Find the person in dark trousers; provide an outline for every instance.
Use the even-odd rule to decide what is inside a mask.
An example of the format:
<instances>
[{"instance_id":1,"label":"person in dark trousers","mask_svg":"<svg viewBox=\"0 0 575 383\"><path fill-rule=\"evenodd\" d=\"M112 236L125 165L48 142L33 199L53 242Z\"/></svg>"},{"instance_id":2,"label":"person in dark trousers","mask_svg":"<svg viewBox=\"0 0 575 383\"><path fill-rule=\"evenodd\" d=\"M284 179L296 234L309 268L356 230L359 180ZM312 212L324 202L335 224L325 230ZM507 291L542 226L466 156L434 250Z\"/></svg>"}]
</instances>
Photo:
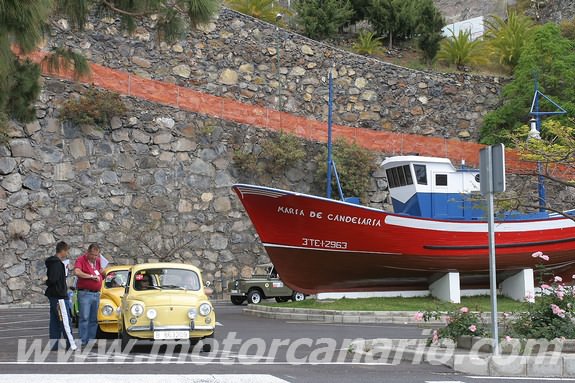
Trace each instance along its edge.
<instances>
[{"instance_id":1,"label":"person in dark trousers","mask_svg":"<svg viewBox=\"0 0 575 383\"><path fill-rule=\"evenodd\" d=\"M77 284L79 308L79 333L82 346L86 346L88 342L93 341L96 337L98 325L97 319L100 296L100 290L103 278L102 273L100 253L100 247L96 244L92 244L88 247L88 251L78 258L75 263L75 274L78 278Z\"/></svg>"},{"instance_id":2,"label":"person in dark trousers","mask_svg":"<svg viewBox=\"0 0 575 383\"><path fill-rule=\"evenodd\" d=\"M67 342L67 346L73 350L77 349L72 333L70 323L70 315L69 306L65 303L68 298L66 279L66 270L63 261L68 257L69 245L62 241L57 243L56 248L56 255L49 257L45 260L47 275L45 296L49 297L50 311L49 336L52 350L57 350L59 341L63 336Z\"/></svg>"}]
</instances>

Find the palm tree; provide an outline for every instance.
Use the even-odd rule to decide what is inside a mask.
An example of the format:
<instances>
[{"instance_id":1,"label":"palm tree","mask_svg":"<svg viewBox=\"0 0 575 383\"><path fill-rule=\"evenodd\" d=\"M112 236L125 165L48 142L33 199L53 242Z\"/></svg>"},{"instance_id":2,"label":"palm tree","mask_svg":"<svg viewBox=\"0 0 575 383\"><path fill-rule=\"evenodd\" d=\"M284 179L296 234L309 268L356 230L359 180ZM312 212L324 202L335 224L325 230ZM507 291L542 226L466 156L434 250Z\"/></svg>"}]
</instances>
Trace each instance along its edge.
<instances>
[{"instance_id":1,"label":"palm tree","mask_svg":"<svg viewBox=\"0 0 575 383\"><path fill-rule=\"evenodd\" d=\"M481 40L472 40L470 31L466 30L460 30L457 36L451 30L452 36L449 38L445 39L441 42L440 49L437 55L438 59L447 63L456 65L459 70L463 70L466 65L478 65L486 63L488 60L484 52L483 44Z\"/></svg>"},{"instance_id":2,"label":"palm tree","mask_svg":"<svg viewBox=\"0 0 575 383\"><path fill-rule=\"evenodd\" d=\"M510 12L506 20L498 16L493 16L485 22L487 29L485 34L485 38L498 60L500 64L508 65L512 70L517 64L524 44L528 39L533 29L534 24L532 20L526 16L518 15L514 12Z\"/></svg>"},{"instance_id":3,"label":"palm tree","mask_svg":"<svg viewBox=\"0 0 575 383\"><path fill-rule=\"evenodd\" d=\"M291 14L291 10L277 5L275 0L228 0L227 3L232 9L270 23L276 23L276 17L278 13L285 15Z\"/></svg>"},{"instance_id":4,"label":"palm tree","mask_svg":"<svg viewBox=\"0 0 575 383\"><path fill-rule=\"evenodd\" d=\"M371 55L377 53L381 51L382 43L381 44L382 37L376 37L375 32L371 32L366 30L363 30L359 33L357 41L353 45L353 50L360 54L366 54Z\"/></svg>"}]
</instances>

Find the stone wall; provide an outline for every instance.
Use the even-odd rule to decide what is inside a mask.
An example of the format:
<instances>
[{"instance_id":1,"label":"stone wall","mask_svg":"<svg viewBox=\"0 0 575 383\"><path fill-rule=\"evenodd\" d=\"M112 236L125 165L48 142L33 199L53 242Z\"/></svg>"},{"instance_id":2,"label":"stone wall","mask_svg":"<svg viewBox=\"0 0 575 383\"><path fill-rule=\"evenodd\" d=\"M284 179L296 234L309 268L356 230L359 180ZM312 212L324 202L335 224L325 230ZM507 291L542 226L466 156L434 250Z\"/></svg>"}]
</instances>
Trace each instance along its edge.
<instances>
[{"instance_id":1,"label":"stone wall","mask_svg":"<svg viewBox=\"0 0 575 383\"><path fill-rule=\"evenodd\" d=\"M106 257L117 264L157 260L175 260L200 265L208 280L225 281L239 274L249 275L252 265L267 260L251 224L229 187L236 182L255 182L302 192L317 192L313 157L321 145L312 140L303 142L309 157L277 176L255 177L237 170L232 161L234 149L247 147L256 153L263 140L275 132L125 96L130 115L113 119L109 130L60 122L57 111L63 101L86 89L84 85L47 77L38 104L37 121L28 125L11 125L9 143L0 146L0 303L43 302L44 259L53 253L56 241L65 240L71 244L73 260L92 242L100 242ZM339 51L281 30L282 41L281 56L282 109L321 120L326 119L326 69L336 62L336 122L358 127L357 131L390 130L448 137L458 136L470 140L477 135L480 117L495 104L500 87L497 79L452 74L444 75L412 71ZM106 66L272 109L277 105L276 34L274 27L224 9L217 22L173 45L158 44L147 28L139 28L135 37L128 38L118 31L118 21L103 19L81 34L58 32L52 38L82 50L91 59ZM381 208L386 199L384 175L377 170L371 182L367 204ZM436 149L440 151L450 145L443 141ZM57 21L63 30L68 29L65 20Z\"/></svg>"},{"instance_id":2,"label":"stone wall","mask_svg":"<svg viewBox=\"0 0 575 383\"><path fill-rule=\"evenodd\" d=\"M71 258L75 259L92 242L101 243L104 256L116 264L174 260L198 265L204 270L206 279L217 282L240 274L249 275L253 265L266 259L252 227L230 186L239 180L249 180L249 176L240 176L232 164L233 148L258 145L268 132L130 98L125 98L130 114L124 118L114 118L110 130L61 122L57 117L59 105L83 87L72 83L47 79L38 106L38 121L25 125L11 124L8 144L0 147L0 303L43 300L44 259L53 253L57 241L64 240L72 244ZM314 181L303 172L291 171L295 176L289 186L303 191ZM309 143L308 153L312 156L318 144ZM287 186L285 182L269 179L271 183ZM298 169L305 168L305 164L294 164Z\"/></svg>"},{"instance_id":3,"label":"stone wall","mask_svg":"<svg viewBox=\"0 0 575 383\"><path fill-rule=\"evenodd\" d=\"M190 33L182 40L174 44L159 43L152 29L154 22L150 20L137 28L135 34L129 37L119 30L119 19L93 19L84 33L70 31L66 20L59 20L50 44L62 44L79 50L93 62L148 78L174 83L218 96L222 96L269 108L278 108L278 85L281 90L282 98L280 108L285 111L323 121L327 120L328 70L335 64L334 78L334 123L379 130L473 140L477 139L482 117L498 103L501 86L499 78L476 76L458 73L446 74L416 71L339 50L261 21L224 8L214 22ZM277 63L278 44L280 61L279 70Z\"/></svg>"}]
</instances>

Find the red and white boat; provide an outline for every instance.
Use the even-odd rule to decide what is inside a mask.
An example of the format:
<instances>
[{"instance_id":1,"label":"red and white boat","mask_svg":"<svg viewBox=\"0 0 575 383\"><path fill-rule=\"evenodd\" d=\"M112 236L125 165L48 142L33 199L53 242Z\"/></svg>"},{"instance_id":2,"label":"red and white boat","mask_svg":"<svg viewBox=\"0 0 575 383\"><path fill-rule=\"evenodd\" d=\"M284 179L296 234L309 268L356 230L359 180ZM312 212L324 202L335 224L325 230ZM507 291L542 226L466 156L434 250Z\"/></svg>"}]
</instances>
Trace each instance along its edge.
<instances>
[{"instance_id":1,"label":"red and white boat","mask_svg":"<svg viewBox=\"0 0 575 383\"><path fill-rule=\"evenodd\" d=\"M330 292L404 290L426 290L431 282L448 271L459 271L462 289L489 287L488 230L482 197L479 193L479 175L477 170L455 168L448 159L413 156L400 156L386 159L382 164L387 176L394 213L352 203L255 185L239 184L232 186L246 210L271 260L279 272L283 281L292 289L306 293ZM575 221L561 215L536 212L531 214L504 214L496 218L495 233L497 264L497 278L503 280L521 269L533 267L542 260L530 256L540 250L551 258L545 265L557 273L571 276L575 267Z\"/></svg>"}]
</instances>

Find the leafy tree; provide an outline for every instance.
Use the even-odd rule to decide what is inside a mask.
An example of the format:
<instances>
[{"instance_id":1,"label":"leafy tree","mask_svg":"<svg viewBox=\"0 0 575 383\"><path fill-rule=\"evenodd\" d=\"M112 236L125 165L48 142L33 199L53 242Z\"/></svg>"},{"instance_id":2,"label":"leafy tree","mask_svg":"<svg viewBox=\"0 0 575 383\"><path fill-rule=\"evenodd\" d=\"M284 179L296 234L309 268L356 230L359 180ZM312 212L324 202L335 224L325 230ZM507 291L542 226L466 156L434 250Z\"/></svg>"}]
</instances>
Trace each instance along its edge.
<instances>
[{"instance_id":1,"label":"leafy tree","mask_svg":"<svg viewBox=\"0 0 575 383\"><path fill-rule=\"evenodd\" d=\"M23 52L29 52L33 50L41 39L45 28L45 22L53 9L53 2L49 0L39 0L34 2L15 0L0 0L0 120L5 121L9 118L25 117L26 121L29 114L28 107L21 104L36 92L29 87L21 92L18 83L24 82L23 76L35 76L31 81L38 82L39 72L31 69L32 64L26 63L21 65L11 50L11 44L16 43Z\"/></svg>"},{"instance_id":2,"label":"leafy tree","mask_svg":"<svg viewBox=\"0 0 575 383\"><path fill-rule=\"evenodd\" d=\"M358 22L366 19L368 15L368 9L370 2L370 0L351 0L350 3L354 12L353 16L352 17L349 22L352 24L354 24Z\"/></svg>"},{"instance_id":3,"label":"leafy tree","mask_svg":"<svg viewBox=\"0 0 575 383\"><path fill-rule=\"evenodd\" d=\"M161 38L171 41L181 36L187 25L193 27L203 23L207 23L219 8L219 0L148 0L144 1L126 0L56 0L58 5L57 12L69 16L73 25L78 29L82 29L86 22L90 11L95 7L101 16L120 16L122 25L125 30L132 32L136 27L136 21L154 14L158 15L157 29Z\"/></svg>"},{"instance_id":4,"label":"leafy tree","mask_svg":"<svg viewBox=\"0 0 575 383\"><path fill-rule=\"evenodd\" d=\"M381 51L381 37L376 37L374 32L363 30L359 33L357 41L353 46L354 51L360 54L366 54L371 55L380 51Z\"/></svg>"},{"instance_id":5,"label":"leafy tree","mask_svg":"<svg viewBox=\"0 0 575 383\"><path fill-rule=\"evenodd\" d=\"M393 49L393 41L394 35L400 24L400 16L399 16L402 0L372 0L369 9L369 14L368 19L373 26L378 36L388 36L389 42L389 49Z\"/></svg>"},{"instance_id":6,"label":"leafy tree","mask_svg":"<svg viewBox=\"0 0 575 383\"><path fill-rule=\"evenodd\" d=\"M275 0L228 0L229 6L235 10L270 23L276 23L276 17L279 12L283 15L292 14L289 9L279 6Z\"/></svg>"},{"instance_id":7,"label":"leafy tree","mask_svg":"<svg viewBox=\"0 0 575 383\"><path fill-rule=\"evenodd\" d=\"M519 15L514 12L510 12L506 20L498 16L493 16L485 21L487 29L485 37L494 53L498 59L499 63L509 66L512 70L517 65L523 46L529 37L533 29L533 23L531 19L525 16Z\"/></svg>"},{"instance_id":8,"label":"leafy tree","mask_svg":"<svg viewBox=\"0 0 575 383\"><path fill-rule=\"evenodd\" d=\"M24 122L31 122L36 118L35 109L32 105L39 95L41 88L38 79L40 75L40 69L38 65L28 60L22 63L18 61L15 62L15 69L12 73L13 77L11 80L12 86L8 93L11 97L7 99L7 109L11 112L11 116L17 120Z\"/></svg>"},{"instance_id":9,"label":"leafy tree","mask_svg":"<svg viewBox=\"0 0 575 383\"><path fill-rule=\"evenodd\" d=\"M191 26L208 21L215 13L219 6L218 0L148 0L144 1L126 0L36 0L32 1L12 0L0 0L0 131L10 117L26 121L34 116L33 102L39 92L34 83L38 83L40 72L35 64L28 62L21 64L10 48L15 44L23 54L28 53L35 49L48 29L49 18L54 14L60 14L69 17L73 26L81 29L85 24L88 16L92 9L97 9L100 15L119 15L126 30L131 31L136 27L136 20L154 14L160 15L157 26L160 37L170 40L180 35L186 25L185 20ZM55 47L45 60L50 68L73 67L77 75L87 74L89 68L85 59L70 49Z\"/></svg>"},{"instance_id":10,"label":"leafy tree","mask_svg":"<svg viewBox=\"0 0 575 383\"><path fill-rule=\"evenodd\" d=\"M486 115L480 133L481 142L488 144L500 142L511 143L510 137L517 129L529 119L528 115L531 105L534 92L533 86L535 77L537 77L540 91L559 104L571 114L575 111L575 89L572 85L575 81L575 63L574 42L561 36L560 28L551 22L535 29L531 37L525 44L521 52L518 64L514 72L514 79L502 89L502 105L496 110ZM552 106L548 104L543 100L539 110L554 110Z\"/></svg>"},{"instance_id":11,"label":"leafy tree","mask_svg":"<svg viewBox=\"0 0 575 383\"><path fill-rule=\"evenodd\" d=\"M318 39L324 39L332 36L338 31L340 27L350 21L354 11L349 0L302 0L296 3L295 8L297 12L297 21L303 27L305 35L311 38Z\"/></svg>"},{"instance_id":12,"label":"leafy tree","mask_svg":"<svg viewBox=\"0 0 575 383\"><path fill-rule=\"evenodd\" d=\"M434 4L432 0L422 1L422 3L419 10L418 25L416 29L418 36L418 47L422 50L424 61L428 64L432 62L439 50L441 40L443 40L442 29L445 24L444 18Z\"/></svg>"},{"instance_id":13,"label":"leafy tree","mask_svg":"<svg viewBox=\"0 0 575 383\"><path fill-rule=\"evenodd\" d=\"M422 1L418 0L371 0L369 8L368 19L379 36L388 37L389 41L389 49L393 49L394 42L407 40L412 38L418 33L417 29L420 22L421 9L429 4L433 5L431 1L426 0Z\"/></svg>"},{"instance_id":14,"label":"leafy tree","mask_svg":"<svg viewBox=\"0 0 575 383\"><path fill-rule=\"evenodd\" d=\"M443 40L440 45L440 49L437 55L437 58L449 64L454 64L461 71L466 65L477 65L485 63L487 59L483 48L482 41L478 40L472 40L470 31L466 30L460 30L457 36L453 32L451 37Z\"/></svg>"}]
</instances>

